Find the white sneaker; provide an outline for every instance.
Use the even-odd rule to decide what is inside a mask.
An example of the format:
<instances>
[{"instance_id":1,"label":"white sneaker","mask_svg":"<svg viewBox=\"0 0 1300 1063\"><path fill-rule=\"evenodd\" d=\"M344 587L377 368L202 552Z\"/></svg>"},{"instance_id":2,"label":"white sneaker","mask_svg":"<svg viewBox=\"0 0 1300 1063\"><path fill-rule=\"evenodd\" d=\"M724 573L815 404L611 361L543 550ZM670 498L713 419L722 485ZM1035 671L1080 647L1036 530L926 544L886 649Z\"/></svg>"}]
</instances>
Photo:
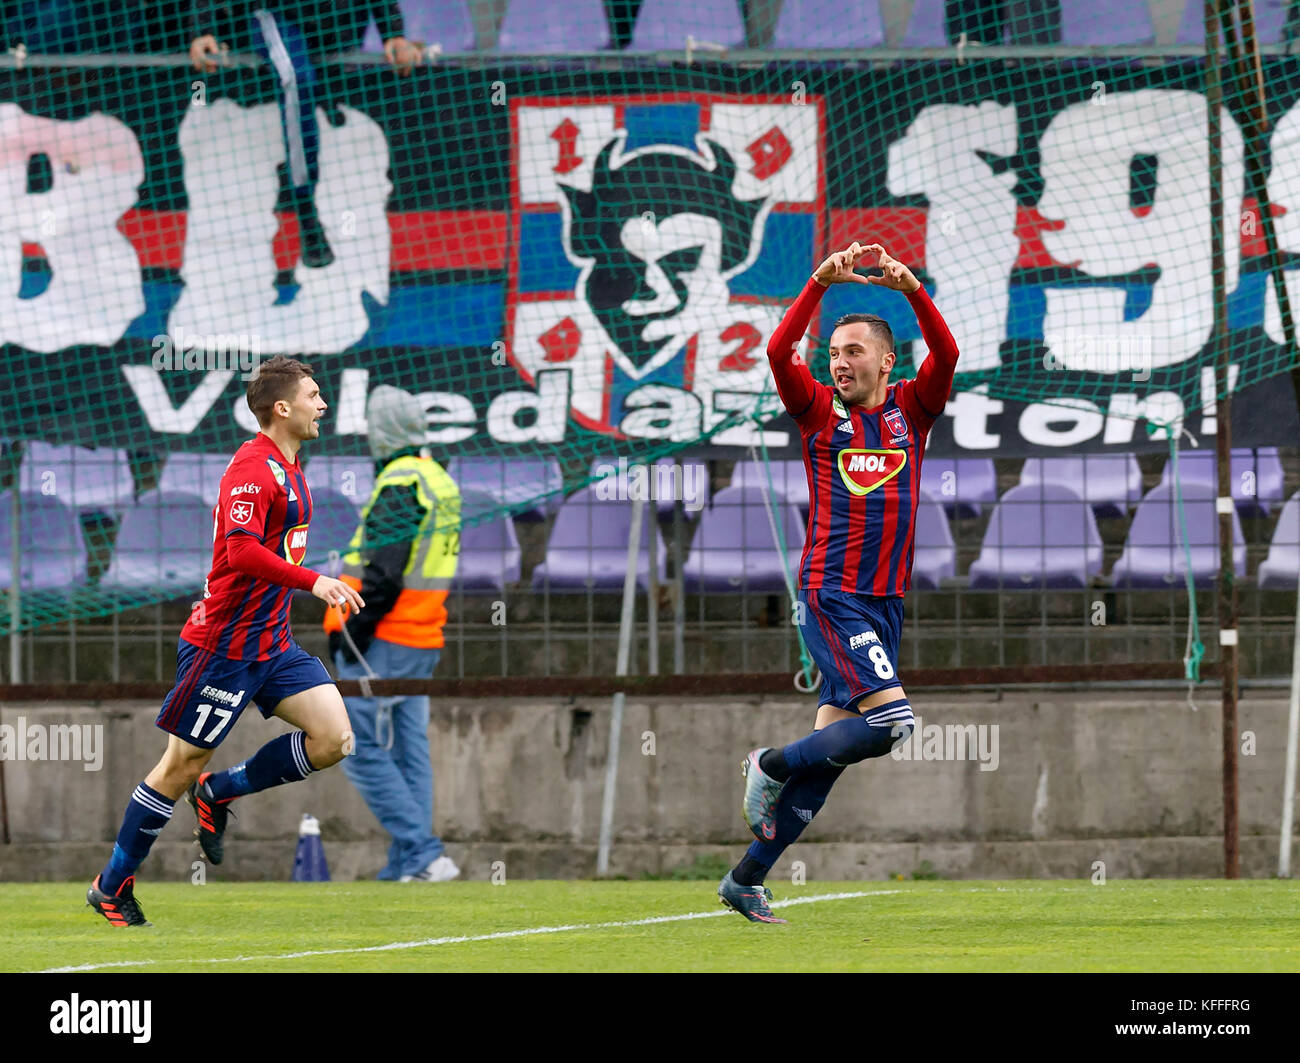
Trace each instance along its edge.
<instances>
[{"instance_id":1,"label":"white sneaker","mask_svg":"<svg viewBox=\"0 0 1300 1063\"><path fill-rule=\"evenodd\" d=\"M460 875L460 868L445 854L440 856L419 872L413 875L404 875L399 878L399 882L444 882L453 880Z\"/></svg>"}]
</instances>

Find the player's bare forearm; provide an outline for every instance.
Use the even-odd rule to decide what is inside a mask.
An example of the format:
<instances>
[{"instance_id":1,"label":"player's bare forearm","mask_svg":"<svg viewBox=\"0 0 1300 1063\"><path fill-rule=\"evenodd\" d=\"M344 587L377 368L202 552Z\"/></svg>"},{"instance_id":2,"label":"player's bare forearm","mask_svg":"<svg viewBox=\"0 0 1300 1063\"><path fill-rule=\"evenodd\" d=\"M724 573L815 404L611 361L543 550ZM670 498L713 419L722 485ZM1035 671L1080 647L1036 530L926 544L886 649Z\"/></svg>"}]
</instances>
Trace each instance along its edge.
<instances>
[{"instance_id":1,"label":"player's bare forearm","mask_svg":"<svg viewBox=\"0 0 1300 1063\"><path fill-rule=\"evenodd\" d=\"M803 290L787 311L769 341L767 351L778 394L787 411L796 417L808 409L814 400L817 386L807 366L795 353L807 329L827 287L810 277Z\"/></svg>"},{"instance_id":2,"label":"player's bare forearm","mask_svg":"<svg viewBox=\"0 0 1300 1063\"><path fill-rule=\"evenodd\" d=\"M956 342L939 311L922 286L906 295L917 318L928 353L917 372L915 385L917 398L927 410L936 414L942 411L950 395L959 353Z\"/></svg>"}]
</instances>

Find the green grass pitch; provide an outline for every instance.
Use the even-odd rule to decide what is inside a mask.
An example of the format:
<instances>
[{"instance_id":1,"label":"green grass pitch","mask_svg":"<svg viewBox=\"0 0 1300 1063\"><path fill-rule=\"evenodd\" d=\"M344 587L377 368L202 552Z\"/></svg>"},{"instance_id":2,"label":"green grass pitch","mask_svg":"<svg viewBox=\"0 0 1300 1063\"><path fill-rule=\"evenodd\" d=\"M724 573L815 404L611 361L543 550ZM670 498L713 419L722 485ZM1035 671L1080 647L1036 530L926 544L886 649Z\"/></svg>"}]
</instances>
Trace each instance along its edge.
<instances>
[{"instance_id":1,"label":"green grass pitch","mask_svg":"<svg viewBox=\"0 0 1300 1063\"><path fill-rule=\"evenodd\" d=\"M12 915L0 929L0 969L10 972L70 968L122 971L811 971L1300 971L1300 883L1276 881L1114 880L1101 887L1078 881L893 881L773 884L777 901L803 901L776 909L789 926L754 925L720 908L711 882L516 881L497 886L487 883L178 884L141 882L137 895L154 928L116 931L84 905L85 883L3 884L0 899ZM868 894L838 899L814 899L837 893Z\"/></svg>"}]
</instances>

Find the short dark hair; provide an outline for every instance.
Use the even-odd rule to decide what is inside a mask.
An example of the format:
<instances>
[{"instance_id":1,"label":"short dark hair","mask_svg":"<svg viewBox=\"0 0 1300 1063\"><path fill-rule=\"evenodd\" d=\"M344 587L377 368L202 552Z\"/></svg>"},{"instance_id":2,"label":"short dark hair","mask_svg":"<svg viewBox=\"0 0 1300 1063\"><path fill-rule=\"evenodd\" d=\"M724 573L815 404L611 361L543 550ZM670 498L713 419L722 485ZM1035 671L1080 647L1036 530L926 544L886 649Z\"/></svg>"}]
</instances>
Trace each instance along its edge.
<instances>
[{"instance_id":1,"label":"short dark hair","mask_svg":"<svg viewBox=\"0 0 1300 1063\"><path fill-rule=\"evenodd\" d=\"M314 375L310 365L284 355L277 355L266 361L259 363L248 386L246 397L247 404L263 428L271 422L271 412L276 402L283 400L292 400L296 394L299 380Z\"/></svg>"},{"instance_id":2,"label":"short dark hair","mask_svg":"<svg viewBox=\"0 0 1300 1063\"><path fill-rule=\"evenodd\" d=\"M872 336L884 342L888 351L893 352L895 348L894 335L890 326L886 320L874 314L860 313L850 313L840 316L835 322L832 332L841 326L857 323L863 323L869 325Z\"/></svg>"}]
</instances>

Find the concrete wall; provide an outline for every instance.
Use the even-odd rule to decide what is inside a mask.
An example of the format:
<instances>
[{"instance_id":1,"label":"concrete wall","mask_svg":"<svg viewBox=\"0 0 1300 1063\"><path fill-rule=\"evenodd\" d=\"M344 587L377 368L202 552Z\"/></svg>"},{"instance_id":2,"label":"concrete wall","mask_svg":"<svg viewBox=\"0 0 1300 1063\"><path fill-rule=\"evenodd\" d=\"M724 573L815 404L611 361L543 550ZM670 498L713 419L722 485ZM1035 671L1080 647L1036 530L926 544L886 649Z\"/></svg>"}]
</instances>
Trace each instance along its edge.
<instances>
[{"instance_id":1,"label":"concrete wall","mask_svg":"<svg viewBox=\"0 0 1300 1063\"><path fill-rule=\"evenodd\" d=\"M791 860L803 861L809 879L870 879L930 866L945 878L1088 877L1099 860L1110 877L1221 875L1221 801L1219 709L1207 696L1194 713L1180 695L1145 691L1129 695L1064 692L998 694L921 692L913 701L923 725L997 726L997 770L982 770L979 761L872 761L848 770L822 812L773 874L787 874ZM468 878L487 878L498 860L509 877L574 877L594 874L609 719L609 699L520 700L442 702L434 706L431 734L435 756L437 825ZM742 755L753 746L785 742L807 731L812 715L810 699L765 698L698 701L651 697L627 703L612 870L625 875L671 871L704 854L738 857L749 836L739 815ZM163 745L152 704L114 703L97 706L11 704L0 707L0 728L65 724L103 726L102 766L91 772L80 762L9 760L4 766L11 844L0 846L0 880L88 879L103 863L130 791L154 763ZM371 877L382 864L387 838L338 769L239 802L228 836L227 862L210 873L224 879L287 879L299 817L306 811L318 816L335 878ZM1240 708L1240 721L1255 752L1240 759L1240 814L1243 874L1266 877L1276 869L1287 702L1280 697L1249 697ZM189 878L196 859L192 815L182 804L141 873L149 878ZM213 761L222 768L249 754L284 727L248 711Z\"/></svg>"}]
</instances>

